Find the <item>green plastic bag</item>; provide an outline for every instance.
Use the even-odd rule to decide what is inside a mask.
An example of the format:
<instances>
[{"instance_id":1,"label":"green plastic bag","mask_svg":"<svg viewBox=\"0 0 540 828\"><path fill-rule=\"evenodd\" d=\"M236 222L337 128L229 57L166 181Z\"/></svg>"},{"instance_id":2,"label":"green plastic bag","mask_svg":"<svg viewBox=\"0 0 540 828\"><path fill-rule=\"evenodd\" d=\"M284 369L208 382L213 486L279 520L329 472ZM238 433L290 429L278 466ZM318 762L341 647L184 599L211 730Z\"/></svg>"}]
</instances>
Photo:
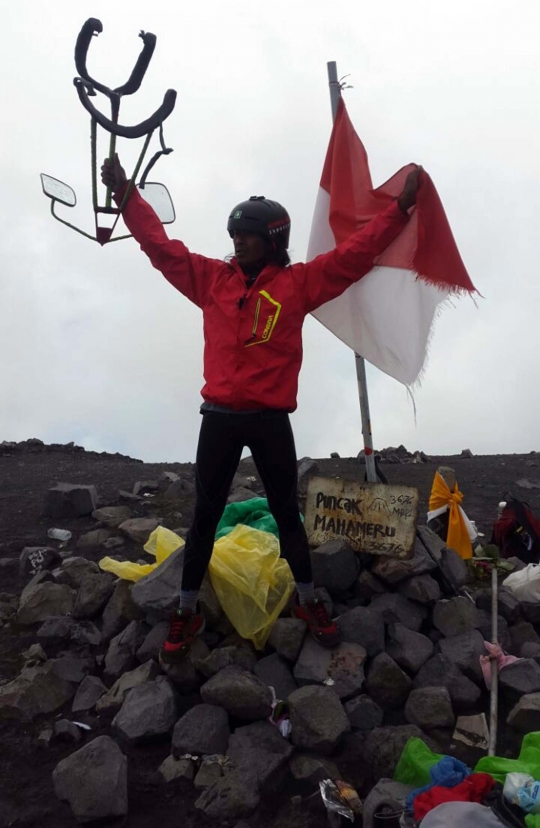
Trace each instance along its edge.
<instances>
[{"instance_id":1,"label":"green plastic bag","mask_svg":"<svg viewBox=\"0 0 540 828\"><path fill-rule=\"evenodd\" d=\"M224 612L241 637L252 641L257 650L263 649L274 624L286 605L294 589L294 578L287 562L280 558L279 543L275 535L244 525L238 525L230 533L216 541L209 567L210 579Z\"/></svg>"},{"instance_id":2,"label":"green plastic bag","mask_svg":"<svg viewBox=\"0 0 540 828\"><path fill-rule=\"evenodd\" d=\"M226 506L216 532L216 539L220 538L230 533L238 524L242 524L263 531L267 532L279 537L277 525L269 509L267 499L257 497L246 501L231 503Z\"/></svg>"},{"instance_id":3,"label":"green plastic bag","mask_svg":"<svg viewBox=\"0 0 540 828\"><path fill-rule=\"evenodd\" d=\"M443 758L443 754L434 754L420 738L412 737L406 743L395 771L394 777L395 781L415 787L416 788L431 784L430 769Z\"/></svg>"},{"instance_id":4,"label":"green plastic bag","mask_svg":"<svg viewBox=\"0 0 540 828\"><path fill-rule=\"evenodd\" d=\"M507 774L512 772L528 774L536 780L540 780L540 732L531 732L524 737L518 759L510 759L494 756L489 756L481 758L475 768L475 772L482 772L490 774L500 783L504 784Z\"/></svg>"},{"instance_id":5,"label":"green plastic bag","mask_svg":"<svg viewBox=\"0 0 540 828\"><path fill-rule=\"evenodd\" d=\"M497 782L504 784L507 774L512 772L528 774L536 780L540 780L540 732L531 732L524 737L518 759L513 760L495 756L483 757L476 765L475 772L483 772L491 774ZM540 828L540 814L529 814L524 818L528 828Z\"/></svg>"}]
</instances>

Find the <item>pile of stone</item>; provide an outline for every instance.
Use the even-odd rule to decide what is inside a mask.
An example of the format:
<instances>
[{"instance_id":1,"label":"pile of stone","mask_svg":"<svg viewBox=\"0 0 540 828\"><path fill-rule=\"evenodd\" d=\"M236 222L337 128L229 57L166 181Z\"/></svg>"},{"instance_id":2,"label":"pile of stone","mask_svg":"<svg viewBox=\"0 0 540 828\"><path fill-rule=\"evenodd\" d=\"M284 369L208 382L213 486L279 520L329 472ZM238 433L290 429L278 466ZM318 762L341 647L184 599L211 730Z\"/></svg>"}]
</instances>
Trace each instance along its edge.
<instances>
[{"instance_id":1,"label":"pile of stone","mask_svg":"<svg viewBox=\"0 0 540 828\"><path fill-rule=\"evenodd\" d=\"M278 620L262 653L237 635L222 610L208 579L200 597L208 626L185 661L172 666L160 663L159 650L167 628L167 616L175 604L182 566L182 551L174 552L160 568L133 585L109 575L85 557L88 538L74 548L24 549L20 558L20 575L27 580L19 599L0 595L0 622L36 635L20 675L0 687L0 719L12 718L27 723L41 717L39 744L65 743L66 754L53 773L54 790L81 822L122 816L128 812L128 763L125 746L153 744L156 740L170 744L170 756L155 770L163 785L180 784L192 791L196 808L215 821L239 820L254 813L266 796L282 797L286 782L288 792L314 793L321 778L346 776L363 791L376 785L366 802L366 815L382 797L403 799L404 791L389 782L408 737L420 736L435 750L450 751L461 733L484 738L478 722L488 710L488 696L478 659L485 653L484 640L491 640L490 590L459 594L469 577L465 563L428 528L420 526L412 559L404 560L358 555L343 541L331 541L311 551L317 590L341 628L344 642L334 651L323 650L306 632L305 623L286 615ZM504 588L499 598L499 638L504 649L522 659L500 672L501 727L514 737L540 726L540 605L521 604ZM91 543L105 546L122 535L144 544L158 520L132 517L126 504L97 508L94 488L59 485L48 494L48 509L80 514L90 510L98 524ZM287 701L291 731L286 739L271 718L275 698ZM189 481L167 477L167 489L185 490ZM251 478L236 480L236 491L250 488Z\"/></svg>"},{"instance_id":2,"label":"pile of stone","mask_svg":"<svg viewBox=\"0 0 540 828\"><path fill-rule=\"evenodd\" d=\"M416 464L429 462L430 458L422 451L409 452L403 445L396 447L388 447L375 452L376 459L379 463L390 464ZM358 456L358 460L364 461L365 457L364 450L361 450Z\"/></svg>"}]
</instances>

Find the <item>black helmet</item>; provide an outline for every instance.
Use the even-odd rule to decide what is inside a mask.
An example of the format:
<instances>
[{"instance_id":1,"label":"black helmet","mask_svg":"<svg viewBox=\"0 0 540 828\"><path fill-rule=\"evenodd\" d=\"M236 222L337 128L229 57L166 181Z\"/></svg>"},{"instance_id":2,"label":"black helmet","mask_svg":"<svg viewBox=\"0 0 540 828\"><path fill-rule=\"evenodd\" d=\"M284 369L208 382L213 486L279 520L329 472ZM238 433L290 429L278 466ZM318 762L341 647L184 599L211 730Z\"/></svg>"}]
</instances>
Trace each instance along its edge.
<instances>
[{"instance_id":1,"label":"black helmet","mask_svg":"<svg viewBox=\"0 0 540 828\"><path fill-rule=\"evenodd\" d=\"M291 222L288 214L284 207L275 201L269 200L262 196L252 196L249 200L241 203L234 207L228 219L227 230L232 238L235 230L239 230L259 234L271 239L278 234L283 237L285 248L288 248Z\"/></svg>"}]
</instances>

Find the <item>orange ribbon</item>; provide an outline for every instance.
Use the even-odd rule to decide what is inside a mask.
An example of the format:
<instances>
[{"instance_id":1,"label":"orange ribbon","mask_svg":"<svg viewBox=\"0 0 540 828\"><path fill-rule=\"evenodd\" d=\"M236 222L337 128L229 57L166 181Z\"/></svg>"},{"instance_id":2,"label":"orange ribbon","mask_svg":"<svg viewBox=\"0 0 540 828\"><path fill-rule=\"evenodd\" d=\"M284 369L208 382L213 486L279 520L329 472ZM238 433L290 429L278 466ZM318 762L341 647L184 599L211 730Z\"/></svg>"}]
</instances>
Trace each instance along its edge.
<instances>
[{"instance_id":1,"label":"orange ribbon","mask_svg":"<svg viewBox=\"0 0 540 828\"><path fill-rule=\"evenodd\" d=\"M444 478L436 471L429 501L429 511L434 511L447 506L449 510L448 532L446 540L447 546L453 549L464 559L472 558L472 545L460 505L463 500L463 494L459 491L456 482L453 492L451 492Z\"/></svg>"}]
</instances>

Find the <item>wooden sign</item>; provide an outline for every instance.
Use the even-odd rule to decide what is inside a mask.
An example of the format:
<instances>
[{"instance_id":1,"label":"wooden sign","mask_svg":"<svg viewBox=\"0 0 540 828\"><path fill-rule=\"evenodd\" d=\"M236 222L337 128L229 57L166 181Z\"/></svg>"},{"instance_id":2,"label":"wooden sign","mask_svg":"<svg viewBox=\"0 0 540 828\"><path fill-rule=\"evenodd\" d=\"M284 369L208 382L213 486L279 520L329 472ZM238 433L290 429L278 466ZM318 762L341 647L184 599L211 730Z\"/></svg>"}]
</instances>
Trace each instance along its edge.
<instances>
[{"instance_id":1,"label":"wooden sign","mask_svg":"<svg viewBox=\"0 0 540 828\"><path fill-rule=\"evenodd\" d=\"M401 558L412 558L415 542L419 498L418 489L406 486L356 482L333 478L312 477L309 483L306 503L305 526L310 545L318 546L329 540L345 540L356 550L382 556Z\"/></svg>"}]
</instances>

